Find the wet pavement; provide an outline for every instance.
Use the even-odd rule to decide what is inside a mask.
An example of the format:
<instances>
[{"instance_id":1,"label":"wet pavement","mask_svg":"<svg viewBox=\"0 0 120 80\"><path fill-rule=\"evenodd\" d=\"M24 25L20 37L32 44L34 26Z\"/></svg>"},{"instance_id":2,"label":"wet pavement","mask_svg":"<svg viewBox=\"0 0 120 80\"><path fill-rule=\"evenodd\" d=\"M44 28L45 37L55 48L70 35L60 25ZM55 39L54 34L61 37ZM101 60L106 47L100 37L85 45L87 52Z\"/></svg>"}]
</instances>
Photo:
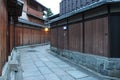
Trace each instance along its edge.
<instances>
[{"instance_id":1,"label":"wet pavement","mask_svg":"<svg viewBox=\"0 0 120 80\"><path fill-rule=\"evenodd\" d=\"M47 45L43 45L45 46L40 46L24 48L20 49L21 55L20 57L22 69L23 71L23 80L109 80L107 79L103 79L93 74L92 73L77 67L74 65L65 61L60 58L57 57L50 53L49 47L51 46Z\"/></svg>"}]
</instances>

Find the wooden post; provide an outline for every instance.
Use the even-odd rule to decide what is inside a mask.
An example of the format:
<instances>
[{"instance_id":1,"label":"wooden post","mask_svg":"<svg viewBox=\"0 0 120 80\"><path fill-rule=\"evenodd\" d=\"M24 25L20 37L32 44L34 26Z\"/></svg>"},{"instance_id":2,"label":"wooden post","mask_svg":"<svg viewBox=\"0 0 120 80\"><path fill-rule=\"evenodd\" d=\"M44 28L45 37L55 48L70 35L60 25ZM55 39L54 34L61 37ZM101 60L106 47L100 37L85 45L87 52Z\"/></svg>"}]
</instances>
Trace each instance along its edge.
<instances>
[{"instance_id":1,"label":"wooden post","mask_svg":"<svg viewBox=\"0 0 120 80\"><path fill-rule=\"evenodd\" d=\"M10 18L12 17L8 16L8 21L7 28L7 32L6 36L7 36L6 40L7 44L6 43L7 49L7 55L5 56L9 56L10 54L10 23L11 19Z\"/></svg>"},{"instance_id":2,"label":"wooden post","mask_svg":"<svg viewBox=\"0 0 120 80\"><path fill-rule=\"evenodd\" d=\"M83 22L82 20L82 25L83 29L82 27L83 31L82 35L83 33L83 42L82 40L83 44L83 51L82 51L84 54L85 50L85 22L84 17L84 13L82 13L82 18Z\"/></svg>"},{"instance_id":3,"label":"wooden post","mask_svg":"<svg viewBox=\"0 0 120 80\"><path fill-rule=\"evenodd\" d=\"M15 38L15 22L13 22L13 46L14 48L16 43Z\"/></svg>"}]
</instances>

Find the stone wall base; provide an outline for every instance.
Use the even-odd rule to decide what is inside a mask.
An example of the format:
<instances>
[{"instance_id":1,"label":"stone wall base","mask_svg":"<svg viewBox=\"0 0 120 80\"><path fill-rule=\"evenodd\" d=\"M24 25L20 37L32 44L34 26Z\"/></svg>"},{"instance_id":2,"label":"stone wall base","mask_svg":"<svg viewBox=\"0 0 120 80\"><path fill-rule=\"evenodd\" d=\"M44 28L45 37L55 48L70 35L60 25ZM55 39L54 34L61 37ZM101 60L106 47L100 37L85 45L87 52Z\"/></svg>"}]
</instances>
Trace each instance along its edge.
<instances>
[{"instance_id":1,"label":"stone wall base","mask_svg":"<svg viewBox=\"0 0 120 80\"><path fill-rule=\"evenodd\" d=\"M20 56L19 51L18 51L15 49L13 49L11 55L10 57L9 55L8 62L7 61L4 67L3 68L1 77L0 75L0 80L23 80L21 79L17 79L17 75L15 74L17 74L21 71L20 60ZM21 72L21 74L22 74L22 73ZM19 73L19 75L20 75L20 74Z\"/></svg>"},{"instance_id":2,"label":"stone wall base","mask_svg":"<svg viewBox=\"0 0 120 80\"><path fill-rule=\"evenodd\" d=\"M94 71L101 74L105 76L120 78L120 58L110 58L94 55L88 54L84 53L86 54L78 52L77 52L66 50L61 50L54 47L51 47L51 50L57 54L70 60L71 61L72 61L78 64L79 65L85 66L86 67L93 71Z\"/></svg>"}]
</instances>

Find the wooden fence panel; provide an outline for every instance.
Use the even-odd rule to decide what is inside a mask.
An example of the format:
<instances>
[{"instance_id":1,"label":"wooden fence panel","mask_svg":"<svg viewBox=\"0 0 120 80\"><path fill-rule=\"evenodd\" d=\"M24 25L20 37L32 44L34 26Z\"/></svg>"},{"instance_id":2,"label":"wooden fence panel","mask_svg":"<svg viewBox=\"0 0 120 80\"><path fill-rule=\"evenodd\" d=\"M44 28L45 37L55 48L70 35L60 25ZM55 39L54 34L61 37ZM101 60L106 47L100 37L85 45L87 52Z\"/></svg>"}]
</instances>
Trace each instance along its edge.
<instances>
[{"instance_id":1,"label":"wooden fence panel","mask_svg":"<svg viewBox=\"0 0 120 80\"><path fill-rule=\"evenodd\" d=\"M6 32L7 34L7 14L6 5L6 1L4 0L0 0L0 20L1 18L0 23L0 74L1 76L2 68L2 67L5 63L7 59L7 45L6 42L7 44L6 40L7 42L6 38L7 40L6 34L7 36Z\"/></svg>"},{"instance_id":2,"label":"wooden fence panel","mask_svg":"<svg viewBox=\"0 0 120 80\"><path fill-rule=\"evenodd\" d=\"M64 44L64 49L68 50L69 49L69 45L68 41L69 43L69 38L68 37L69 33L68 30L64 30L63 36L65 37L63 37L64 41L63 39L64 43L63 46Z\"/></svg>"},{"instance_id":3,"label":"wooden fence panel","mask_svg":"<svg viewBox=\"0 0 120 80\"><path fill-rule=\"evenodd\" d=\"M14 39L14 27L11 23L10 28L10 52L11 52L14 46L14 42L15 44Z\"/></svg>"},{"instance_id":4,"label":"wooden fence panel","mask_svg":"<svg viewBox=\"0 0 120 80\"><path fill-rule=\"evenodd\" d=\"M63 27L59 27L61 28L58 28L58 48L60 49L64 49L64 32Z\"/></svg>"},{"instance_id":5,"label":"wooden fence panel","mask_svg":"<svg viewBox=\"0 0 120 80\"><path fill-rule=\"evenodd\" d=\"M26 45L37 44L44 43L49 41L49 37L48 39L49 35L48 37L49 33L50 32L45 32L44 29L37 29L31 28L27 28L20 26L22 27L16 27L16 46L22 45Z\"/></svg>"},{"instance_id":6,"label":"wooden fence panel","mask_svg":"<svg viewBox=\"0 0 120 80\"><path fill-rule=\"evenodd\" d=\"M73 24L69 26L69 49L72 50L77 51L81 51L82 53L83 49L83 32L82 23L75 23L77 24Z\"/></svg>"},{"instance_id":7,"label":"wooden fence panel","mask_svg":"<svg viewBox=\"0 0 120 80\"><path fill-rule=\"evenodd\" d=\"M15 30L15 40L16 44L15 42L16 46L18 46L22 45L23 42L22 41L23 34L22 31L22 27L16 27Z\"/></svg>"},{"instance_id":8,"label":"wooden fence panel","mask_svg":"<svg viewBox=\"0 0 120 80\"><path fill-rule=\"evenodd\" d=\"M108 25L106 25L107 21L108 21L107 18L101 18L99 19L92 20L90 21L86 21L85 24L85 52L87 53L91 53L97 55L108 56L108 35L105 35L107 33L108 34Z\"/></svg>"},{"instance_id":9,"label":"wooden fence panel","mask_svg":"<svg viewBox=\"0 0 120 80\"><path fill-rule=\"evenodd\" d=\"M52 47L57 47L58 45L58 39L57 41L58 37L58 32L57 28L53 28L55 29L51 29L51 42L50 40L51 44Z\"/></svg>"}]
</instances>

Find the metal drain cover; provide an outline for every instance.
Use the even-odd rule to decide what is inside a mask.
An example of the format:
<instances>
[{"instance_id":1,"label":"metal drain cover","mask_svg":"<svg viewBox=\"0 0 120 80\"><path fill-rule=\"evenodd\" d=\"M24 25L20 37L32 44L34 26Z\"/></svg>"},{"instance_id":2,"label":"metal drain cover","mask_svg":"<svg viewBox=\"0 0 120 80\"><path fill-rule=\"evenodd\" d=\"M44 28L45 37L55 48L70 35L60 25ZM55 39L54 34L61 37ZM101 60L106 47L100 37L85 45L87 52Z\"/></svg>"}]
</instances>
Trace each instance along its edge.
<instances>
[{"instance_id":1,"label":"metal drain cover","mask_svg":"<svg viewBox=\"0 0 120 80\"><path fill-rule=\"evenodd\" d=\"M35 50L27 50L27 52L38 52Z\"/></svg>"}]
</instances>

